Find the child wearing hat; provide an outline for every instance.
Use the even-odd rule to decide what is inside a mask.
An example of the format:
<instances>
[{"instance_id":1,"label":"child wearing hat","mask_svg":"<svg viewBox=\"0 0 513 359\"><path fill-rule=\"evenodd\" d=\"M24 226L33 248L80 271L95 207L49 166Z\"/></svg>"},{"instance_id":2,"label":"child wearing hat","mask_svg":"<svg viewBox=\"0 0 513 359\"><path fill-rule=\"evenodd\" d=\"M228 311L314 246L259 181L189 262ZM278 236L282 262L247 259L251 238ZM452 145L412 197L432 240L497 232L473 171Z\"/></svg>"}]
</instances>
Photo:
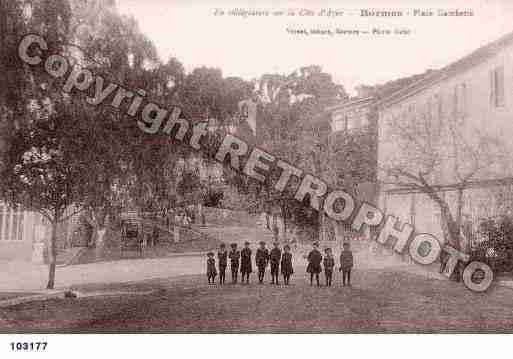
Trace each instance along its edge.
<instances>
[{"instance_id":1,"label":"child wearing hat","mask_svg":"<svg viewBox=\"0 0 513 359\"><path fill-rule=\"evenodd\" d=\"M231 246L231 250L228 256L230 259L231 269L232 283L236 284L237 282L238 273L239 265L240 253L237 249L237 244L232 242Z\"/></svg>"},{"instance_id":2,"label":"child wearing hat","mask_svg":"<svg viewBox=\"0 0 513 359\"><path fill-rule=\"evenodd\" d=\"M280 247L279 249L279 244L276 240L273 244L273 248L270 253L270 258L271 272L272 280L271 284L279 284L279 267L282 253Z\"/></svg>"},{"instance_id":3,"label":"child wearing hat","mask_svg":"<svg viewBox=\"0 0 513 359\"><path fill-rule=\"evenodd\" d=\"M225 282L225 277L226 273L227 261L228 254L226 250L226 246L224 243L220 243L220 248L217 255L218 256L219 276L219 282L222 286Z\"/></svg>"},{"instance_id":4,"label":"child wearing hat","mask_svg":"<svg viewBox=\"0 0 513 359\"><path fill-rule=\"evenodd\" d=\"M251 256L252 252L250 248L249 247L250 243L249 242L245 242L245 247L242 249L241 254L241 267L242 283L244 283L244 279L246 279L246 283L249 284L249 274L252 273L252 269Z\"/></svg>"},{"instance_id":5,"label":"child wearing hat","mask_svg":"<svg viewBox=\"0 0 513 359\"><path fill-rule=\"evenodd\" d=\"M326 248L325 251L326 255L323 262L326 280L326 286L331 286L332 284L333 269L335 265L335 261L332 252L331 248Z\"/></svg>"},{"instance_id":6,"label":"child wearing hat","mask_svg":"<svg viewBox=\"0 0 513 359\"><path fill-rule=\"evenodd\" d=\"M290 277L293 273L292 260L292 254L290 251L290 246L285 244L284 248L284 252L282 256L281 263L281 271L283 275L284 280L284 284L287 285L289 284Z\"/></svg>"},{"instance_id":7,"label":"child wearing hat","mask_svg":"<svg viewBox=\"0 0 513 359\"><path fill-rule=\"evenodd\" d=\"M256 252L255 259L256 265L258 269L258 279L260 284L262 284L264 279L265 274L265 270L269 261L269 252L266 247L266 243L263 241L259 242L260 246Z\"/></svg>"},{"instance_id":8,"label":"child wearing hat","mask_svg":"<svg viewBox=\"0 0 513 359\"><path fill-rule=\"evenodd\" d=\"M317 286L320 286L319 278L319 274L322 270L321 265L322 259L322 255L318 249L319 245L319 242L314 242L312 251L308 255L307 259L308 261L307 272L310 273L310 285L313 285L313 280L314 274L316 278Z\"/></svg>"},{"instance_id":9,"label":"child wearing hat","mask_svg":"<svg viewBox=\"0 0 513 359\"><path fill-rule=\"evenodd\" d=\"M207 273L208 283L211 284L215 284L215 278L217 274L216 268L215 265L214 253L212 252L208 252L207 255Z\"/></svg>"}]
</instances>

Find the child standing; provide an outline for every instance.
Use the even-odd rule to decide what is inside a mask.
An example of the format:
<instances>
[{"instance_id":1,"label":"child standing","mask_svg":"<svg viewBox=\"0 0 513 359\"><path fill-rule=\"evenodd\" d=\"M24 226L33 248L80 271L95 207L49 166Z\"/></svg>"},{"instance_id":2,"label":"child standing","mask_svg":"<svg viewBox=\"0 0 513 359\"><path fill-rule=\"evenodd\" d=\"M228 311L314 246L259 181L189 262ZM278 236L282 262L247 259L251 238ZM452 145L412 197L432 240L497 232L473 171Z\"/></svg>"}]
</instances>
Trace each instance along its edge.
<instances>
[{"instance_id":1,"label":"child standing","mask_svg":"<svg viewBox=\"0 0 513 359\"><path fill-rule=\"evenodd\" d=\"M237 244L232 242L231 246L231 250L228 256L229 256L230 260L231 267L232 283L236 284L237 283L237 279L239 266L240 253L237 249Z\"/></svg>"},{"instance_id":2,"label":"child standing","mask_svg":"<svg viewBox=\"0 0 513 359\"><path fill-rule=\"evenodd\" d=\"M263 241L259 242L260 246L256 252L255 259L256 265L258 269L258 279L260 284L263 283L265 272L265 270L269 260L269 252L266 248L266 243Z\"/></svg>"},{"instance_id":3,"label":"child standing","mask_svg":"<svg viewBox=\"0 0 513 359\"><path fill-rule=\"evenodd\" d=\"M271 272L272 280L271 284L279 284L279 267L281 259L281 255L282 255L278 242L274 242L274 247L271 251L270 256Z\"/></svg>"},{"instance_id":4,"label":"child standing","mask_svg":"<svg viewBox=\"0 0 513 359\"><path fill-rule=\"evenodd\" d=\"M226 273L227 261L228 254L226 250L226 246L224 243L220 243L220 248L218 252L218 256L219 276L219 282L222 286L225 282L225 277Z\"/></svg>"},{"instance_id":5,"label":"child standing","mask_svg":"<svg viewBox=\"0 0 513 359\"><path fill-rule=\"evenodd\" d=\"M249 284L249 274L252 273L251 255L252 253L251 249L249 247L250 243L249 242L245 242L245 247L241 252L241 269L242 283L244 283L244 279L246 278L246 283Z\"/></svg>"},{"instance_id":6,"label":"child standing","mask_svg":"<svg viewBox=\"0 0 513 359\"><path fill-rule=\"evenodd\" d=\"M325 251L326 255L323 262L324 266L326 281L326 286L331 286L332 284L333 269L335 265L335 261L332 252L331 248L326 248Z\"/></svg>"},{"instance_id":7,"label":"child standing","mask_svg":"<svg viewBox=\"0 0 513 359\"><path fill-rule=\"evenodd\" d=\"M216 268L215 265L214 253L213 252L209 252L208 254L207 252L207 273L208 283L211 284L215 284L215 278L217 274Z\"/></svg>"},{"instance_id":8,"label":"child standing","mask_svg":"<svg viewBox=\"0 0 513 359\"><path fill-rule=\"evenodd\" d=\"M283 275L285 285L289 284L290 277L293 273L292 259L292 255L290 251L290 246L285 244L284 248L284 252L282 256L281 263L281 271Z\"/></svg>"},{"instance_id":9,"label":"child standing","mask_svg":"<svg viewBox=\"0 0 513 359\"><path fill-rule=\"evenodd\" d=\"M314 274L316 278L317 286L320 286L319 274L322 270L321 265L322 259L322 255L318 249L320 243L314 242L312 251L308 255L307 259L308 261L307 272L310 273L310 284L313 285L313 280Z\"/></svg>"},{"instance_id":10,"label":"child standing","mask_svg":"<svg viewBox=\"0 0 513 359\"><path fill-rule=\"evenodd\" d=\"M351 249L350 251L350 246L349 242L345 242L343 245L343 250L340 256L340 267L339 271L342 271L343 277L343 286L345 286L347 281L348 286L351 286L351 271L354 263L353 262L353 255Z\"/></svg>"}]
</instances>

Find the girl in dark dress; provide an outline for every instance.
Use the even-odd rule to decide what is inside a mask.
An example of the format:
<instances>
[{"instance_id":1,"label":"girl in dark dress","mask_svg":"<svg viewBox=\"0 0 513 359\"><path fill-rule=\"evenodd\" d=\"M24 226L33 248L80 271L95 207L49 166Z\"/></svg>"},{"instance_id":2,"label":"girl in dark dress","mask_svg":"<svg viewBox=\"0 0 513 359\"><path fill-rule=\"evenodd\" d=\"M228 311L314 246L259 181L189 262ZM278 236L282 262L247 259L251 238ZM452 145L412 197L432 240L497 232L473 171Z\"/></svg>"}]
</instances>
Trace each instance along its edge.
<instances>
[{"instance_id":1,"label":"girl in dark dress","mask_svg":"<svg viewBox=\"0 0 513 359\"><path fill-rule=\"evenodd\" d=\"M258 269L258 279L260 284L262 284L264 279L265 271L266 268L269 261L269 251L266 249L264 241L260 241L260 248L258 248L256 252L255 259L256 265Z\"/></svg>"},{"instance_id":2,"label":"girl in dark dress","mask_svg":"<svg viewBox=\"0 0 513 359\"><path fill-rule=\"evenodd\" d=\"M249 247L250 243L249 242L245 242L245 247L241 252L241 267L242 283L244 283L244 279L246 278L246 283L249 284L249 274L252 273L252 269L251 256L252 253L250 248Z\"/></svg>"},{"instance_id":3,"label":"girl in dark dress","mask_svg":"<svg viewBox=\"0 0 513 359\"><path fill-rule=\"evenodd\" d=\"M313 249L309 254L307 258L308 261L307 272L310 273L310 283L312 286L313 282L313 278L315 274L317 285L318 286L320 286L319 275L319 274L322 270L321 265L322 259L322 255L318 249L319 245L316 241L313 245Z\"/></svg>"},{"instance_id":4,"label":"girl in dark dress","mask_svg":"<svg viewBox=\"0 0 513 359\"><path fill-rule=\"evenodd\" d=\"M285 285L289 284L290 277L293 273L292 259L292 255L290 251L290 246L285 244L284 248L284 252L282 256L281 263L281 270L284 280Z\"/></svg>"},{"instance_id":5,"label":"girl in dark dress","mask_svg":"<svg viewBox=\"0 0 513 359\"><path fill-rule=\"evenodd\" d=\"M206 254L208 258L207 261L207 273L208 283L211 284L215 284L215 278L217 274L216 268L215 265L214 253L210 252Z\"/></svg>"},{"instance_id":6,"label":"girl in dark dress","mask_svg":"<svg viewBox=\"0 0 513 359\"><path fill-rule=\"evenodd\" d=\"M225 282L225 279L227 263L228 252L227 252L225 247L226 247L224 243L221 243L220 248L218 252L218 256L219 276L219 282L222 286Z\"/></svg>"},{"instance_id":7,"label":"girl in dark dress","mask_svg":"<svg viewBox=\"0 0 513 359\"><path fill-rule=\"evenodd\" d=\"M237 282L238 271L239 267L240 253L237 249L237 244L232 242L231 246L231 250L228 256L229 256L230 260L231 267L232 283L236 284Z\"/></svg>"}]
</instances>

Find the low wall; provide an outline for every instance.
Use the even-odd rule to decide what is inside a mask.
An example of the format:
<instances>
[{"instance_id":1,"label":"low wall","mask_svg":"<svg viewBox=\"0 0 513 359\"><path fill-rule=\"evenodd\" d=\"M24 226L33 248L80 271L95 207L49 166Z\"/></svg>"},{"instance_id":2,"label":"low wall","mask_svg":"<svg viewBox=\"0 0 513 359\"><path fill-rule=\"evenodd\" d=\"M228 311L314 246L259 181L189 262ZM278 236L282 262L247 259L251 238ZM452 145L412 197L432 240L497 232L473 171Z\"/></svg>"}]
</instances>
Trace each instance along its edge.
<instances>
[{"instance_id":1,"label":"low wall","mask_svg":"<svg viewBox=\"0 0 513 359\"><path fill-rule=\"evenodd\" d=\"M25 240L21 241L0 241L0 260L9 260L32 261L32 244L30 241Z\"/></svg>"}]
</instances>

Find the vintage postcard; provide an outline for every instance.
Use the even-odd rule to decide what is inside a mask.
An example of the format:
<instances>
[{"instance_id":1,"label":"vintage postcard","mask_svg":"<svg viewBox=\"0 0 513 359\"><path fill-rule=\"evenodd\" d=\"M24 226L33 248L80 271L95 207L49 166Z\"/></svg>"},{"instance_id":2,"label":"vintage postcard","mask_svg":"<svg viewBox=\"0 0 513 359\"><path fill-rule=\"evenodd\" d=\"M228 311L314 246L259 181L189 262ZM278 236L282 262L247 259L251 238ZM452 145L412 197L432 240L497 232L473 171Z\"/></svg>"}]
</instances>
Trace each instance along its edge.
<instances>
[{"instance_id":1,"label":"vintage postcard","mask_svg":"<svg viewBox=\"0 0 513 359\"><path fill-rule=\"evenodd\" d=\"M0 0L0 334L37 334L31 340L9 340L7 352L44 352L51 343L46 334L154 333L179 334L259 334L513 333L513 81L513 2L506 0L233 1L113 0Z\"/></svg>"}]
</instances>

